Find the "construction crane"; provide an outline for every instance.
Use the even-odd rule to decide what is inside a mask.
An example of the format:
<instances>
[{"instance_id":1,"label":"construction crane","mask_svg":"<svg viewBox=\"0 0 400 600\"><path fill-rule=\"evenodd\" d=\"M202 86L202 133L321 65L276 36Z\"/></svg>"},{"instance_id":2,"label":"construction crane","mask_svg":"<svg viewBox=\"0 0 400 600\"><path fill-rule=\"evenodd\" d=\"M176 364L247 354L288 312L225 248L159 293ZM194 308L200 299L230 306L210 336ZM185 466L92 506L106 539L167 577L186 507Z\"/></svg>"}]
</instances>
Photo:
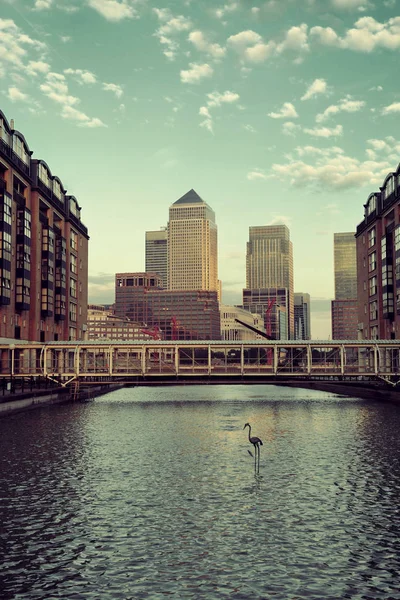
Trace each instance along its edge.
<instances>
[{"instance_id":1,"label":"construction crane","mask_svg":"<svg viewBox=\"0 0 400 600\"><path fill-rule=\"evenodd\" d=\"M244 322L237 318L235 318L235 321L239 323L252 331L257 334L266 339L270 340L274 339L271 336L264 332Z\"/></svg>"},{"instance_id":2,"label":"construction crane","mask_svg":"<svg viewBox=\"0 0 400 600\"><path fill-rule=\"evenodd\" d=\"M154 326L154 327L146 329L142 329L140 330L142 334L148 335L154 339L155 340L160 340L161 338L161 331L159 327L158 326Z\"/></svg>"}]
</instances>

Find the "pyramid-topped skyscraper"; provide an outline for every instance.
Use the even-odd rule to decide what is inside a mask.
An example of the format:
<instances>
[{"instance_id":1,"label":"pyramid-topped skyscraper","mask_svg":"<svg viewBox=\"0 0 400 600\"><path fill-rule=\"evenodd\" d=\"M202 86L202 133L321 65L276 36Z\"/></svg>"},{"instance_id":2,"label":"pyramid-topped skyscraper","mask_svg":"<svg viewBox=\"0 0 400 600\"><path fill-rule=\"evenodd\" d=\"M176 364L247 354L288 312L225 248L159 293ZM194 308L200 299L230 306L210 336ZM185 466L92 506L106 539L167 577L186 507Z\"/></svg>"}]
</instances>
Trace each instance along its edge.
<instances>
[{"instance_id":1,"label":"pyramid-topped skyscraper","mask_svg":"<svg viewBox=\"0 0 400 600\"><path fill-rule=\"evenodd\" d=\"M168 289L173 290L199 290L218 291L217 242L217 229L214 212L208 204L197 194L195 190L191 189L170 206L169 212L168 235Z\"/></svg>"}]
</instances>

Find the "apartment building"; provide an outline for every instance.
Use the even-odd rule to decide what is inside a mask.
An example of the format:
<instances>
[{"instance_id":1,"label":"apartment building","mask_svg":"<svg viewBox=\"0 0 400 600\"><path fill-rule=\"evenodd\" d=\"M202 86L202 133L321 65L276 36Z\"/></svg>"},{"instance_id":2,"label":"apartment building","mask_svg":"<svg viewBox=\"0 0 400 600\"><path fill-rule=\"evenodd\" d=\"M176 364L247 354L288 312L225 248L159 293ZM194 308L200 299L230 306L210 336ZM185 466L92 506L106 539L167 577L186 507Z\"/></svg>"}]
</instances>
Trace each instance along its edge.
<instances>
[{"instance_id":1,"label":"apartment building","mask_svg":"<svg viewBox=\"0 0 400 600\"><path fill-rule=\"evenodd\" d=\"M61 180L51 172L50 168L44 160L31 158L33 153L22 133L15 129L13 121L8 122L4 114L0 112L0 337L33 341L72 340L85 338L87 328L88 270L88 230L81 220L81 209L75 196L68 195Z\"/></svg>"}]
</instances>

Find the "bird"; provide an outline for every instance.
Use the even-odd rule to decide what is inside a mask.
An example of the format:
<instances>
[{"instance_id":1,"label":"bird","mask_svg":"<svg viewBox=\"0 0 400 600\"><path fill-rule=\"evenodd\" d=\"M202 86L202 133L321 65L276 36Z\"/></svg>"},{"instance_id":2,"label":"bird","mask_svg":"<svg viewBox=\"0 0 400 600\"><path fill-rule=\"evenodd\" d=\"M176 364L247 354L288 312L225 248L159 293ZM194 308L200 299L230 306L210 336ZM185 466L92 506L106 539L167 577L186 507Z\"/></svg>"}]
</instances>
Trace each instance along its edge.
<instances>
[{"instance_id":1,"label":"bird","mask_svg":"<svg viewBox=\"0 0 400 600\"><path fill-rule=\"evenodd\" d=\"M255 451L255 466L257 461L257 455L258 457L258 465L259 467L260 453L260 448L263 444L262 440L259 437L251 436L251 425L248 423L246 423L243 428L244 430L247 426L249 429L248 436L249 442L253 444Z\"/></svg>"}]
</instances>

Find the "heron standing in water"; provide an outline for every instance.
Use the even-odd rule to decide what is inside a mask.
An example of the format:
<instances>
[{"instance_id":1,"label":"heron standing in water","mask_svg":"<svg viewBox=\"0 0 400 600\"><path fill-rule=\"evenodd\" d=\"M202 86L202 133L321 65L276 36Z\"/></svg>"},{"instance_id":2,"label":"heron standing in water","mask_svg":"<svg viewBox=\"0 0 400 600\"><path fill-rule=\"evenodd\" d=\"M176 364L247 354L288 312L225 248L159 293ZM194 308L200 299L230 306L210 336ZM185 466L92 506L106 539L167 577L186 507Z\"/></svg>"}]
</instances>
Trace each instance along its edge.
<instances>
[{"instance_id":1,"label":"heron standing in water","mask_svg":"<svg viewBox=\"0 0 400 600\"><path fill-rule=\"evenodd\" d=\"M249 423L245 423L243 430L247 427L249 428L248 435L249 442L253 444L255 452L255 469L258 462L258 469L259 471L260 453L260 448L263 444L262 440L260 438L253 436L251 436L251 427Z\"/></svg>"}]
</instances>

